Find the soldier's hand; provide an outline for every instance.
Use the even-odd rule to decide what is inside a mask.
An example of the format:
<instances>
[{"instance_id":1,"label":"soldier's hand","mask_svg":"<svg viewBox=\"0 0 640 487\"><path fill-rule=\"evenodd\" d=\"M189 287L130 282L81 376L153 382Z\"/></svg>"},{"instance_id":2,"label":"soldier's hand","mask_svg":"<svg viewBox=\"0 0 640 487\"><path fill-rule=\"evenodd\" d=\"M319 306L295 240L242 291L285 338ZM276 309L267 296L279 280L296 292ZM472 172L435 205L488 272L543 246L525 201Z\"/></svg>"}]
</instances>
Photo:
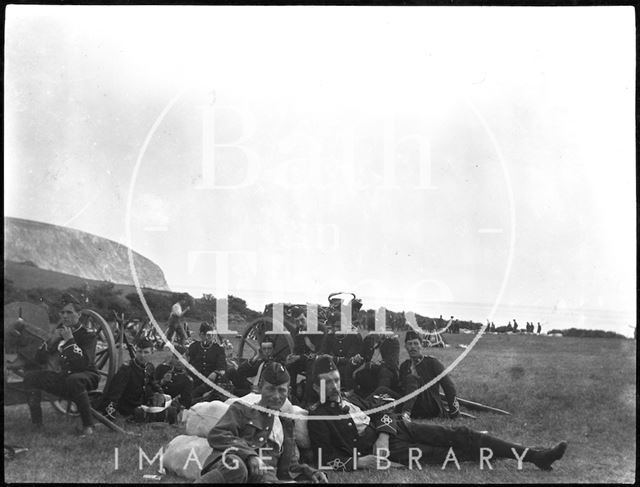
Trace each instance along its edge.
<instances>
[{"instance_id":1,"label":"soldier's hand","mask_svg":"<svg viewBox=\"0 0 640 487\"><path fill-rule=\"evenodd\" d=\"M251 481L255 481L261 478L265 474L266 470L266 466L262 460L257 456L252 456L247 459L246 463L248 470L248 479Z\"/></svg>"},{"instance_id":2,"label":"soldier's hand","mask_svg":"<svg viewBox=\"0 0 640 487\"><path fill-rule=\"evenodd\" d=\"M352 358L351 361L352 365L357 366L363 363L364 362L364 358L359 354L358 354Z\"/></svg>"},{"instance_id":3,"label":"soldier's hand","mask_svg":"<svg viewBox=\"0 0 640 487\"><path fill-rule=\"evenodd\" d=\"M71 329L65 326L60 329L60 337L65 341L66 341L70 340L73 336Z\"/></svg>"},{"instance_id":4,"label":"soldier's hand","mask_svg":"<svg viewBox=\"0 0 640 487\"><path fill-rule=\"evenodd\" d=\"M361 457L357 459L357 464L358 470L362 470L377 469L378 460L378 456L370 454L371 455L366 455Z\"/></svg>"},{"instance_id":5,"label":"soldier's hand","mask_svg":"<svg viewBox=\"0 0 640 487\"><path fill-rule=\"evenodd\" d=\"M166 372L161 380L161 384L165 384L171 382L172 378L172 376L171 372Z\"/></svg>"},{"instance_id":6,"label":"soldier's hand","mask_svg":"<svg viewBox=\"0 0 640 487\"><path fill-rule=\"evenodd\" d=\"M315 471L312 475L311 479L313 483L324 483L324 484L328 483L328 479L325 473L320 471Z\"/></svg>"},{"instance_id":7,"label":"soldier's hand","mask_svg":"<svg viewBox=\"0 0 640 487\"><path fill-rule=\"evenodd\" d=\"M376 453L380 450L384 450L385 452L389 452L389 435L386 433L380 433L373 446L373 452ZM379 453L383 454L384 452Z\"/></svg>"},{"instance_id":8,"label":"soldier's hand","mask_svg":"<svg viewBox=\"0 0 640 487\"><path fill-rule=\"evenodd\" d=\"M217 378L218 375L215 371L210 374L209 373L208 379L212 381L210 382L215 382Z\"/></svg>"},{"instance_id":9,"label":"soldier's hand","mask_svg":"<svg viewBox=\"0 0 640 487\"><path fill-rule=\"evenodd\" d=\"M290 354L286 357L285 361L285 365L290 365L296 362L300 359L300 355L294 354Z\"/></svg>"},{"instance_id":10,"label":"soldier's hand","mask_svg":"<svg viewBox=\"0 0 640 487\"><path fill-rule=\"evenodd\" d=\"M449 408L448 412L447 414L450 419L454 419L459 416L460 412L460 409L459 404L457 400L454 400L453 406Z\"/></svg>"}]
</instances>

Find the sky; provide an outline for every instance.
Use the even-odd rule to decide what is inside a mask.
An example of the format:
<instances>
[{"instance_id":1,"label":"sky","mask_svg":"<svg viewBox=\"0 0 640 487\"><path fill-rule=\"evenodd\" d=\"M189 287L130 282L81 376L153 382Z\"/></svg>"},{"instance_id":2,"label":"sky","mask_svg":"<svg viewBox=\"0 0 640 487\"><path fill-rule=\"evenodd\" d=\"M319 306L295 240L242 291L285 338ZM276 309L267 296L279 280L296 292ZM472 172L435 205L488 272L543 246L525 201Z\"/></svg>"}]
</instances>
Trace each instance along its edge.
<instances>
[{"instance_id":1,"label":"sky","mask_svg":"<svg viewBox=\"0 0 640 487\"><path fill-rule=\"evenodd\" d=\"M505 324L510 320L541 322L545 330L571 327L607 329L631 336L636 322L635 73L635 28L633 7L173 7L143 6L9 6L5 13L5 215L68 226L123 243L160 265L172 290L238 296L259 311L269 302L325 303L329 292L354 291L365 305Z\"/></svg>"}]
</instances>

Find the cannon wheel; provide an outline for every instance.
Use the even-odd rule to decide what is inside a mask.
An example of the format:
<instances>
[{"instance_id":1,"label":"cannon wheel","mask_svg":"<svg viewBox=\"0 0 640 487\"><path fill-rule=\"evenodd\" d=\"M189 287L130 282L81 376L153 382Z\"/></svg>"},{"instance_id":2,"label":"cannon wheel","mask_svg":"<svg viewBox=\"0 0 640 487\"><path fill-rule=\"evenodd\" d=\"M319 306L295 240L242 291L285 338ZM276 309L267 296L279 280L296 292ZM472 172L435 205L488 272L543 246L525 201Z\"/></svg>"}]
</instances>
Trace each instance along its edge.
<instances>
[{"instance_id":1,"label":"cannon wheel","mask_svg":"<svg viewBox=\"0 0 640 487\"><path fill-rule=\"evenodd\" d=\"M260 342L267 332L273 330L273 319L270 317L262 317L249 324L243 333L241 339L238 352L239 361L248 360L258 355ZM294 345L293 340L289 332L286 331L275 335L274 352L274 357L276 361L284 363L287 356L293 352Z\"/></svg>"},{"instance_id":2,"label":"cannon wheel","mask_svg":"<svg viewBox=\"0 0 640 487\"><path fill-rule=\"evenodd\" d=\"M104 391L108 387L116 372L118 367L115 339L111 328L101 315L90 309L85 309L81 311L80 320L87 329L96 331L97 338L95 360L96 366L100 375L100 380L97 391L90 391L90 396L98 395L98 391ZM64 399L55 399L50 402L55 409L59 412L73 416L78 416L76 405L72 401Z\"/></svg>"}]
</instances>

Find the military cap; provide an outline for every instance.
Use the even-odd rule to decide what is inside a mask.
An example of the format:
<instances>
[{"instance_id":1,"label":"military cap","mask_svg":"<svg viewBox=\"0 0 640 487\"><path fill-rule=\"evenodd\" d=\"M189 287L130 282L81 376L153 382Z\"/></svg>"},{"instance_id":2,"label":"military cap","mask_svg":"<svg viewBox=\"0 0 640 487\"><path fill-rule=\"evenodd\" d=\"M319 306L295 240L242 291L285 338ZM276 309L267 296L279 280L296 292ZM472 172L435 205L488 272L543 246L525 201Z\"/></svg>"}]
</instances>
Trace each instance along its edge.
<instances>
[{"instance_id":1,"label":"military cap","mask_svg":"<svg viewBox=\"0 0 640 487\"><path fill-rule=\"evenodd\" d=\"M79 307L81 304L79 300L73 295L69 293L64 293L61 298L60 301L60 305L63 307L69 304L73 304L75 308L76 307Z\"/></svg>"},{"instance_id":2,"label":"military cap","mask_svg":"<svg viewBox=\"0 0 640 487\"><path fill-rule=\"evenodd\" d=\"M399 360L400 345L397 336L392 336L384 339L380 346L380 352L382 359L386 362L390 364L397 364Z\"/></svg>"},{"instance_id":3,"label":"military cap","mask_svg":"<svg viewBox=\"0 0 640 487\"><path fill-rule=\"evenodd\" d=\"M278 385L283 384L290 381L290 377L289 374L282 364L275 362L269 362L264 365L262 373L261 380L268 382L274 385Z\"/></svg>"},{"instance_id":4,"label":"military cap","mask_svg":"<svg viewBox=\"0 0 640 487\"><path fill-rule=\"evenodd\" d=\"M338 370L331 356L327 354L317 356L313 364L312 373L313 383L316 383L319 375L333 371Z\"/></svg>"},{"instance_id":5,"label":"military cap","mask_svg":"<svg viewBox=\"0 0 640 487\"><path fill-rule=\"evenodd\" d=\"M421 337L416 331L412 330L408 330L405 336L405 343L410 340L415 340L413 339L421 340Z\"/></svg>"},{"instance_id":6,"label":"military cap","mask_svg":"<svg viewBox=\"0 0 640 487\"><path fill-rule=\"evenodd\" d=\"M154 346L153 342L145 338L140 338L136 343L136 347L140 350L146 348L153 348Z\"/></svg>"},{"instance_id":7,"label":"military cap","mask_svg":"<svg viewBox=\"0 0 640 487\"><path fill-rule=\"evenodd\" d=\"M202 322L199 329L199 333L206 333L210 331L213 331L213 326L210 324L206 322Z\"/></svg>"},{"instance_id":8,"label":"military cap","mask_svg":"<svg viewBox=\"0 0 640 487\"><path fill-rule=\"evenodd\" d=\"M275 345L275 335L271 334L265 334L263 338L261 339L260 343L271 343Z\"/></svg>"}]
</instances>

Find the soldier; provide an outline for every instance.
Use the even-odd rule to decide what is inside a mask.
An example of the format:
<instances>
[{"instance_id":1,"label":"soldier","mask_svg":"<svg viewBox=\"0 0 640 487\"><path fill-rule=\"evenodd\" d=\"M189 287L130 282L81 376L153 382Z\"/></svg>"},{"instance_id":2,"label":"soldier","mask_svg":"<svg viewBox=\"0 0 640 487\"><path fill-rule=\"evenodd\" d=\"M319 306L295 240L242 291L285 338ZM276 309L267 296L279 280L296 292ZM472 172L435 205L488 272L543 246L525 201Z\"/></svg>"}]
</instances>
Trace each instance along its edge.
<instances>
[{"instance_id":1,"label":"soldier","mask_svg":"<svg viewBox=\"0 0 640 487\"><path fill-rule=\"evenodd\" d=\"M446 375L438 382L420 394L402 403L402 411L405 417L422 418L444 417L455 418L459 413L459 405L457 400L455 387L450 377ZM405 347L409 355L408 359L401 364L399 375L403 395L410 394L429 382L437 376L444 370L444 366L435 357L423 355L423 349L420 337L417 332L410 330L405 334ZM439 392L440 388L443 389L449 409L444 408Z\"/></svg>"},{"instance_id":2,"label":"soldier","mask_svg":"<svg viewBox=\"0 0 640 487\"><path fill-rule=\"evenodd\" d=\"M338 367L344 380L343 386L350 391L353 387L353 373L357 367L361 365L364 361L363 355L363 338L358 332L348 333L340 333L342 315L341 311L342 299L336 298L330 300L329 318L327 322L320 349L320 354L328 354L332 356ZM352 320L356 315L362 305L359 299L352 302Z\"/></svg>"},{"instance_id":3,"label":"soldier","mask_svg":"<svg viewBox=\"0 0 640 487\"><path fill-rule=\"evenodd\" d=\"M567 446L565 441L550 449L532 449L473 430L464 426L452 427L408 421L384 412L374 415L365 414L363 410L369 409L370 405L363 402L358 403L358 395L347 399L341 392L339 371L329 356L319 356L314 364L313 373L314 388L325 401L312 405L309 412L310 416L336 416L349 414L348 418L337 420L320 419L308 421L309 434L319 468L328 467L336 471L352 471L358 469L375 469L386 460L409 466L415 461L425 464L443 464L445 459L451 460L450 448L458 461L478 461L483 453L481 448L489 448L492 454L484 457L521 459L533 463L542 470L551 470L554 462L562 458ZM321 391L321 383L325 390Z\"/></svg>"},{"instance_id":4,"label":"soldier","mask_svg":"<svg viewBox=\"0 0 640 487\"><path fill-rule=\"evenodd\" d=\"M226 370L226 355L224 349L218 344L214 342L214 333L213 326L208 323L202 322L199 330L200 340L193 343L189 346L188 353L189 362L199 372L213 382L214 382L224 374ZM194 398L194 403L203 400L203 396L211 390L208 384L204 383L200 378L194 376L194 383L195 387L193 392Z\"/></svg>"},{"instance_id":5,"label":"soldier","mask_svg":"<svg viewBox=\"0 0 640 487\"><path fill-rule=\"evenodd\" d=\"M86 329L80 322L80 303L72 294L64 294L61 300L60 322L49 339L43 344L36 354L37 362L44 364L53 356L59 359L61 371L43 370L33 370L25 373L24 382L32 422L36 429L41 429L43 424L41 404L43 390L55 395L72 400L76 405L82 421L81 435L93 434L93 422L88 392L97 388L99 381L99 376L95 363L95 351L97 337L94 331Z\"/></svg>"},{"instance_id":6,"label":"soldier","mask_svg":"<svg viewBox=\"0 0 640 487\"><path fill-rule=\"evenodd\" d=\"M540 322L538 322L537 327L537 332L538 336L540 334L542 329L541 326Z\"/></svg>"},{"instance_id":7,"label":"soldier","mask_svg":"<svg viewBox=\"0 0 640 487\"><path fill-rule=\"evenodd\" d=\"M193 380L186 371L183 364L176 355L172 354L166 362L158 366L155 371L155 378L159 383L164 394L174 398L173 406L178 404L186 409L190 408L192 404L193 384ZM185 355L186 348L178 344L174 346L179 355Z\"/></svg>"},{"instance_id":8,"label":"soldier","mask_svg":"<svg viewBox=\"0 0 640 487\"><path fill-rule=\"evenodd\" d=\"M518 325L516 319L514 319L513 322L513 331L516 332L518 331Z\"/></svg>"},{"instance_id":9,"label":"soldier","mask_svg":"<svg viewBox=\"0 0 640 487\"><path fill-rule=\"evenodd\" d=\"M136 343L136 353L134 359L120 367L109 387L103 395L101 408L109 419L116 420L116 413L124 417L133 419L138 422L158 420L162 421L166 420L171 423L176 421L177 411L174 407L162 408L165 402L162 386L156 381L154 374L155 369L150 360L154 350L153 342L143 338ZM147 406L154 406L162 409L165 414L160 417L147 416L146 411ZM163 404L158 403L161 398Z\"/></svg>"},{"instance_id":10,"label":"soldier","mask_svg":"<svg viewBox=\"0 0 640 487\"><path fill-rule=\"evenodd\" d=\"M173 305L168 319L168 325L166 333L167 341L171 341L175 332L178 339L178 344L184 345L185 340L187 339L187 335L182 323L182 319L184 315L189 310L190 306L188 306L189 300L188 296L183 296L180 300Z\"/></svg>"},{"instance_id":11,"label":"soldier","mask_svg":"<svg viewBox=\"0 0 640 487\"><path fill-rule=\"evenodd\" d=\"M236 395L240 396L245 395L251 392L258 392L259 388L258 384L263 370L268 363L273 361L274 343L275 339L273 335L265 335L262 339L258 353L250 359L240 364L236 373L227 374L235 387Z\"/></svg>"},{"instance_id":12,"label":"soldier","mask_svg":"<svg viewBox=\"0 0 640 487\"><path fill-rule=\"evenodd\" d=\"M401 392L399 385L399 356L400 346L397 336L382 336L371 333L364 338L364 363L354 373L354 392L361 397L366 397L371 394L386 394L394 398L398 398Z\"/></svg>"},{"instance_id":13,"label":"soldier","mask_svg":"<svg viewBox=\"0 0 640 487\"><path fill-rule=\"evenodd\" d=\"M291 378L292 390L292 400L306 405L311 400L312 388L309 379L302 385L298 386L298 376L303 375L310 378L311 368L315 357L319 352L322 342L322 335L318 334L305 334L307 329L306 318L302 310L295 308L291 311L293 323L288 320L284 320L284 325L291 335L294 345L292 353L287 356L285 360L285 365Z\"/></svg>"},{"instance_id":14,"label":"soldier","mask_svg":"<svg viewBox=\"0 0 640 487\"><path fill-rule=\"evenodd\" d=\"M327 483L327 475L307 465L299 463L295 453L295 440L292 420L270 413L258 410L242 401L235 401L208 435L208 441L213 450L205 462L200 477L196 482L213 484L228 483L277 483L281 480L291 480L291 474L295 474L295 480L309 480L315 483ZM275 412L282 408L287 398L290 377L283 366L276 362L270 362L265 367L259 384L261 397L258 405Z\"/></svg>"}]
</instances>

